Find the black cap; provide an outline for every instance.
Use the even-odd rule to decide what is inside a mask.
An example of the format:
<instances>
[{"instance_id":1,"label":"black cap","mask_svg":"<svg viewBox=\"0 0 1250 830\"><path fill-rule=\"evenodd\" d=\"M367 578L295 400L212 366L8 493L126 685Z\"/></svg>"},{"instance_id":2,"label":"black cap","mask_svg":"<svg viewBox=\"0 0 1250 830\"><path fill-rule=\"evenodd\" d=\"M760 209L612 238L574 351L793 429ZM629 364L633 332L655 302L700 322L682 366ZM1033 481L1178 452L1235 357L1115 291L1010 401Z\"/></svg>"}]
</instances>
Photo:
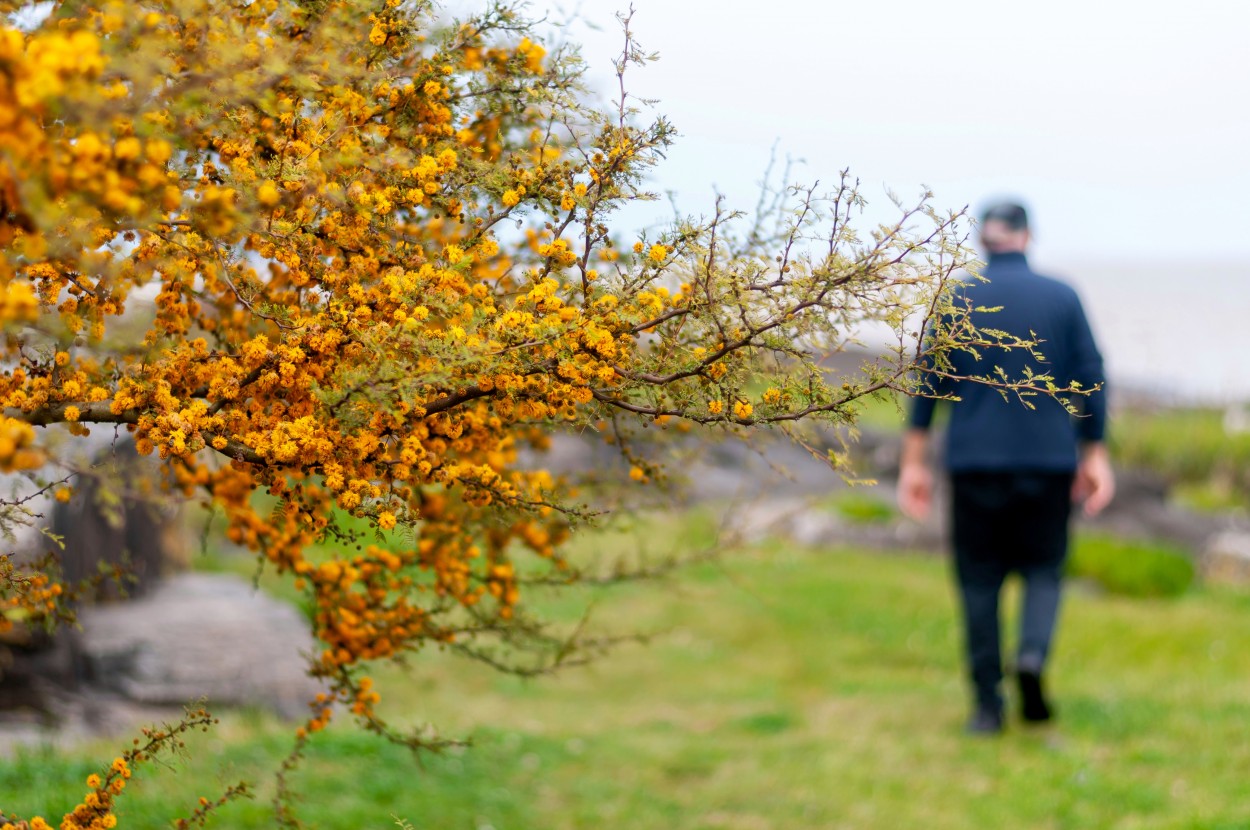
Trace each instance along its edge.
<instances>
[{"instance_id":1,"label":"black cap","mask_svg":"<svg viewBox=\"0 0 1250 830\"><path fill-rule=\"evenodd\" d=\"M990 206L982 212L982 224L992 220L1003 222L1011 229L1016 231L1028 229L1028 215L1026 209L1019 204L1010 202L1002 202Z\"/></svg>"}]
</instances>

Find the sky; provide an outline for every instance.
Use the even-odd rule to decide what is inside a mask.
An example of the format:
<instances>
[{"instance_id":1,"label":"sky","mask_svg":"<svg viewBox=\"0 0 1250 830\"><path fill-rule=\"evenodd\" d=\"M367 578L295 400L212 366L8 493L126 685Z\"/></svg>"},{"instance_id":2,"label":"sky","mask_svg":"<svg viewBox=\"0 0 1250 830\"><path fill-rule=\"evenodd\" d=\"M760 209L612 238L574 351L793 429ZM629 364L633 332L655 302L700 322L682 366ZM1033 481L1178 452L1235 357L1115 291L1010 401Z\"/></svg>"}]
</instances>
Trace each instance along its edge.
<instances>
[{"instance_id":1,"label":"sky","mask_svg":"<svg viewBox=\"0 0 1250 830\"><path fill-rule=\"evenodd\" d=\"M606 99L616 91L610 63L622 44L616 14L633 4L635 36L661 59L630 74L630 92L652 99L683 135L650 184L688 214L706 214L717 191L735 208L752 208L772 150L803 163L794 168L795 181L832 183L844 167L861 180L871 222L890 219L889 191L911 203L927 186L939 207L978 209L999 198L1019 199L1031 209L1037 258L1055 264L1241 262L1250 226L1250 114L1250 4L1242 0L1052 0L1042 3L999 0L527 0L532 14L570 23L552 36L582 44L591 83ZM630 225L653 225L672 217L667 200L624 215ZM445 0L451 13L485 8L488 0Z\"/></svg>"},{"instance_id":2,"label":"sky","mask_svg":"<svg viewBox=\"0 0 1250 830\"><path fill-rule=\"evenodd\" d=\"M672 119L682 136L651 184L669 192L683 213L707 213L716 189L736 206L750 208L772 147L802 162L793 178L831 182L845 166L862 180L863 194L881 210L889 190L910 201L928 186L940 207L979 207L998 196L1022 199L1032 210L1038 256L1053 262L1241 261L1250 224L1250 94L1250 5L1239 0L1175 2L1099 0L1022 3L1005 0L852 0L633 0L635 36L661 60L633 73L629 86L639 97L660 99L657 109ZM622 42L615 14L628 0L533 0L531 10L560 21L579 11L566 36L582 45L593 85L610 94L611 60ZM672 215L667 204L637 214L643 224Z\"/></svg>"}]
</instances>

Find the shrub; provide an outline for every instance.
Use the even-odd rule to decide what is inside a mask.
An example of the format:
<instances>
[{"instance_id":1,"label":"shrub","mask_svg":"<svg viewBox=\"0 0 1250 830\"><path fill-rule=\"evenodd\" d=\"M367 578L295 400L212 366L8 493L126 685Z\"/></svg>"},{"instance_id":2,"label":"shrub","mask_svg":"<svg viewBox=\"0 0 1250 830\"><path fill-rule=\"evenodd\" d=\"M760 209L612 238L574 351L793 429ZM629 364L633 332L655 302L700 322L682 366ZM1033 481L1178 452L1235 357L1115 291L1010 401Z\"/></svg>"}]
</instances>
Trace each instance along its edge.
<instances>
[{"instance_id":1,"label":"shrub","mask_svg":"<svg viewBox=\"0 0 1250 830\"><path fill-rule=\"evenodd\" d=\"M896 520L899 514L893 502L867 493L852 490L838 495L833 502L833 509L841 517L855 524L883 524Z\"/></svg>"},{"instance_id":2,"label":"shrub","mask_svg":"<svg viewBox=\"0 0 1250 830\"><path fill-rule=\"evenodd\" d=\"M1077 537L1068 562L1068 571L1071 576L1092 580L1109 592L1134 597L1173 597L1184 593L1194 581L1195 568L1191 557L1181 549L1162 542L1120 539L1098 535Z\"/></svg>"},{"instance_id":3,"label":"shrub","mask_svg":"<svg viewBox=\"0 0 1250 830\"><path fill-rule=\"evenodd\" d=\"M1112 452L1119 463L1156 471L1177 487L1177 494L1191 506L1200 509L1226 509L1237 506L1250 506L1250 433L1235 433L1226 428L1223 413L1215 409L1175 409L1126 411L1117 421L1110 438Z\"/></svg>"}]
</instances>

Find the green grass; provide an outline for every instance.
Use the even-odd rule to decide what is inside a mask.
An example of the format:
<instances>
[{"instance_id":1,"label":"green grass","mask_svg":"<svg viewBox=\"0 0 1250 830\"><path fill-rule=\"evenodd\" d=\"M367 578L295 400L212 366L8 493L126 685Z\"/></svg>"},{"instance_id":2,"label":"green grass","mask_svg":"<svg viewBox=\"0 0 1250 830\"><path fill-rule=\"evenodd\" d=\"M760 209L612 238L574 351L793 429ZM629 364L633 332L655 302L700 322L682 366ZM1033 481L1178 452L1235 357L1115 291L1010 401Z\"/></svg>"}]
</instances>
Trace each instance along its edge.
<instances>
[{"instance_id":1,"label":"green grass","mask_svg":"<svg viewBox=\"0 0 1250 830\"><path fill-rule=\"evenodd\" d=\"M1229 830L1250 826L1250 802L1245 798L1250 745L1250 594L1229 588L1196 588L1171 600L1134 599L1074 590L1066 604L1052 681L1063 719L1053 730L1012 729L999 740L972 740L960 734L965 707L951 587L944 560L927 555L883 555L767 545L687 572L670 581L531 601L570 621L594 598L601 627L667 632L648 646L627 646L592 666L530 683L434 652L416 658L411 674L381 677L387 715L408 723L436 722L445 734L469 736L474 746L415 761L403 751L338 726L316 740L298 777L304 818L323 828L389 827L395 814L418 828L818 828L1078 828ZM219 729L190 741L191 760L169 770L143 769L120 804L121 827L156 828L238 777L259 779L259 799L227 807L215 827L269 828L270 771L287 748L287 727L245 712L227 716ZM0 764L0 806L27 814L74 805L85 778L116 746L103 742L65 754L30 752ZM630 534L586 536L579 544L608 558L666 538L690 548L711 538L707 517L638 524Z\"/></svg>"},{"instance_id":2,"label":"green grass","mask_svg":"<svg viewBox=\"0 0 1250 830\"><path fill-rule=\"evenodd\" d=\"M858 421L859 425L866 428L885 430L901 430L905 421L905 413L910 403L909 399L902 395L886 392L881 392L859 400Z\"/></svg>"}]
</instances>

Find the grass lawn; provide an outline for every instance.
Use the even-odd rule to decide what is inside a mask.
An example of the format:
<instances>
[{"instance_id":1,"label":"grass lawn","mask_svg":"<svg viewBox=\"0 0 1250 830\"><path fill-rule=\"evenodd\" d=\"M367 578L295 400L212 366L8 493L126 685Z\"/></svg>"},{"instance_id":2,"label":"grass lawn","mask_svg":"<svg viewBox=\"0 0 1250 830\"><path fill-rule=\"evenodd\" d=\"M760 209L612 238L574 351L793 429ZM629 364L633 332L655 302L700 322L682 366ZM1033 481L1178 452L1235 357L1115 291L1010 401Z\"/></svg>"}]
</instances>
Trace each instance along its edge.
<instances>
[{"instance_id":1,"label":"grass lawn","mask_svg":"<svg viewBox=\"0 0 1250 830\"><path fill-rule=\"evenodd\" d=\"M1074 590L1066 606L1053 679L1062 722L1048 731L1014 727L1002 739L968 739L959 732L966 713L951 588L941 558L765 546L693 569L664 582L542 601L551 613L572 619L593 596L601 626L668 632L648 646L627 646L592 667L529 683L434 652L416 659L412 675L383 678L389 715L472 738L472 747L420 759L341 726L318 738L299 776L304 818L322 828L394 827L393 814L420 828L744 828L1195 828L1231 830L1250 826L1250 593L1224 588L1195 589L1173 600L1128 599ZM269 772L288 747L289 729L262 716L236 713L188 744L193 760L141 771L119 804L121 828L157 828L238 777L260 779L258 800L230 805L214 824L224 828L271 827ZM77 802L85 776L116 752L102 744L67 755L30 752L0 763L0 807L26 814L59 812ZM709 536L706 520L686 519L640 525L637 534L691 545ZM587 550L620 551L635 545L634 536L596 535L579 541Z\"/></svg>"}]
</instances>

